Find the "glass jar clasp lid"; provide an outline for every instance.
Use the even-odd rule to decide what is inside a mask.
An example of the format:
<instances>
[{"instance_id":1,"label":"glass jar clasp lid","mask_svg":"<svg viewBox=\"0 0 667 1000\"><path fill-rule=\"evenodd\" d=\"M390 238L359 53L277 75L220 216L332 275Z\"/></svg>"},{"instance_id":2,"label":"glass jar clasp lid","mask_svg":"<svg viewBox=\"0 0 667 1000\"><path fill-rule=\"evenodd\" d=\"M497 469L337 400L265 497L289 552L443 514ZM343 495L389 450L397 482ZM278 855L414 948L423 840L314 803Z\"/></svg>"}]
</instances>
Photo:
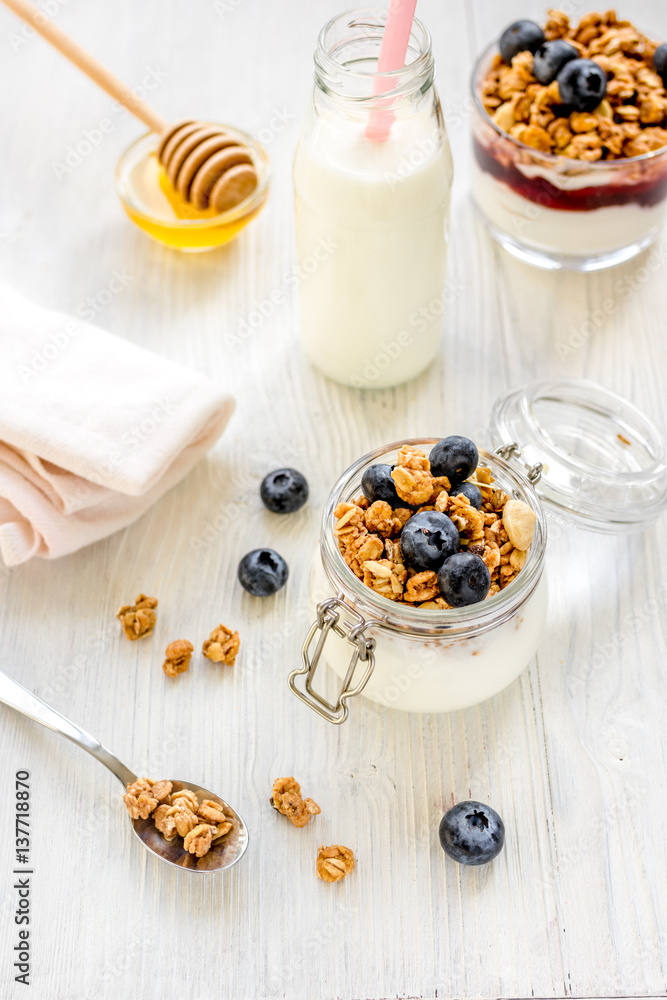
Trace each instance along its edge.
<instances>
[{"instance_id":1,"label":"glass jar clasp lid","mask_svg":"<svg viewBox=\"0 0 667 1000\"><path fill-rule=\"evenodd\" d=\"M507 461L513 458L515 458L521 461L526 471L526 477L531 484L535 485L541 478L544 467L542 462L531 465L528 463L523 462L523 455L517 442L512 442L496 448L495 453L501 458Z\"/></svg>"},{"instance_id":2,"label":"glass jar clasp lid","mask_svg":"<svg viewBox=\"0 0 667 1000\"><path fill-rule=\"evenodd\" d=\"M292 671L289 676L289 686L299 699L331 723L338 724L345 722L349 714L348 700L361 693L370 678L375 665L375 640L363 634L365 630L372 623L366 620L340 597L334 597L317 605L317 619L312 625L302 647L303 667ZM313 682L325 643L331 631L348 641L354 648L336 702L331 702L313 689ZM356 667L359 662L366 664L366 669L356 686L351 686ZM301 675L306 675L305 690L297 688L297 677ZM314 651L311 656L311 646L318 631L320 633Z\"/></svg>"}]
</instances>

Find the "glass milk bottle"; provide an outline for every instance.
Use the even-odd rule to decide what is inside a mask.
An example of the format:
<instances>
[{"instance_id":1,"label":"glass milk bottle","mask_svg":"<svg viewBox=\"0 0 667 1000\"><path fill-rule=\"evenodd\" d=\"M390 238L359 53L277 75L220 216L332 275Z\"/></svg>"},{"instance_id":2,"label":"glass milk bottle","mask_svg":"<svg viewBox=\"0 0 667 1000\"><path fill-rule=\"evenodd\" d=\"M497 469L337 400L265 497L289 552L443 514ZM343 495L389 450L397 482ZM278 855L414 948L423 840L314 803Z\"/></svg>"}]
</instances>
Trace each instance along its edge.
<instances>
[{"instance_id":1,"label":"glass milk bottle","mask_svg":"<svg viewBox=\"0 0 667 1000\"><path fill-rule=\"evenodd\" d=\"M445 305L445 278L452 167L451 155L434 80L435 69L429 32L415 19L404 68L380 75L375 71L386 17L375 8L347 11L331 20L321 31L315 55L315 86L298 144L294 168L298 260L318 263L304 271L298 288L302 344L311 362L331 379L357 388L383 388L412 379L430 364L439 349Z\"/></svg>"}]
</instances>

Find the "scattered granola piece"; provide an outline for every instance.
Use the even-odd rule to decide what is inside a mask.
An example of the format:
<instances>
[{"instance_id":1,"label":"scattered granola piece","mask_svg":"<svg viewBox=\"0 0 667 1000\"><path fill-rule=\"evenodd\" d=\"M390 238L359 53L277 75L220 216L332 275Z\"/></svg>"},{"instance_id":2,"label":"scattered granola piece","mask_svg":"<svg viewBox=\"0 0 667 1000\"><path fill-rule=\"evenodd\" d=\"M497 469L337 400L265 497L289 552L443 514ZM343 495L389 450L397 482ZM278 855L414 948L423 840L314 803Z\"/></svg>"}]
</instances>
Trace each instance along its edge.
<instances>
[{"instance_id":1,"label":"scattered granola piece","mask_svg":"<svg viewBox=\"0 0 667 1000\"><path fill-rule=\"evenodd\" d=\"M413 446L405 445L399 450L394 468L391 473L399 497L406 502L414 506L426 503L430 498L433 491L433 477L430 471L430 462L422 450Z\"/></svg>"},{"instance_id":2,"label":"scattered granola piece","mask_svg":"<svg viewBox=\"0 0 667 1000\"><path fill-rule=\"evenodd\" d=\"M526 504L520 500L512 498L503 507L502 520L509 539L516 549L525 550L530 546L533 538L536 516L535 512Z\"/></svg>"},{"instance_id":3,"label":"scattered granola piece","mask_svg":"<svg viewBox=\"0 0 667 1000\"><path fill-rule=\"evenodd\" d=\"M307 824L312 816L321 813L319 805L313 800L309 798L303 799L299 783L292 777L283 777L275 780L270 803L276 810L289 819L296 827L301 828Z\"/></svg>"},{"instance_id":4,"label":"scattered granola piece","mask_svg":"<svg viewBox=\"0 0 667 1000\"><path fill-rule=\"evenodd\" d=\"M365 585L391 600L398 600L402 594L407 575L405 567L400 563L396 564L387 558L379 560L367 560L364 564L364 570L363 581Z\"/></svg>"},{"instance_id":5,"label":"scattered granola piece","mask_svg":"<svg viewBox=\"0 0 667 1000\"><path fill-rule=\"evenodd\" d=\"M188 670L194 647L188 640L175 640L168 645L165 652L166 658L162 668L167 676L174 677Z\"/></svg>"},{"instance_id":6,"label":"scattered granola piece","mask_svg":"<svg viewBox=\"0 0 667 1000\"><path fill-rule=\"evenodd\" d=\"M221 805L213 800L203 800L198 806L197 811L197 815L204 821L213 825L226 822L227 818Z\"/></svg>"},{"instance_id":7,"label":"scattered granola piece","mask_svg":"<svg viewBox=\"0 0 667 1000\"><path fill-rule=\"evenodd\" d=\"M168 799L173 785L168 781L154 781L145 777L135 779L133 783L127 785L127 790L123 800L132 819L147 819L160 803Z\"/></svg>"},{"instance_id":8,"label":"scattered granola piece","mask_svg":"<svg viewBox=\"0 0 667 1000\"><path fill-rule=\"evenodd\" d=\"M459 530L462 544L468 545L481 542L484 538L484 521L482 513L472 506L468 498L463 493L449 497L445 511Z\"/></svg>"},{"instance_id":9,"label":"scattered granola piece","mask_svg":"<svg viewBox=\"0 0 667 1000\"><path fill-rule=\"evenodd\" d=\"M198 806L198 800L196 794L191 790L187 788L183 788L171 794L170 799L170 803L173 807L177 805L182 808L186 808L196 813Z\"/></svg>"},{"instance_id":10,"label":"scattered granola piece","mask_svg":"<svg viewBox=\"0 0 667 1000\"><path fill-rule=\"evenodd\" d=\"M441 597L437 597L436 599L431 601L427 601L422 604L418 605L421 608L432 610L440 610L449 609L450 605Z\"/></svg>"},{"instance_id":11,"label":"scattered granola piece","mask_svg":"<svg viewBox=\"0 0 667 1000\"><path fill-rule=\"evenodd\" d=\"M176 826L173 807L164 804L155 809L153 814L153 818L156 828L168 842L174 840L178 834Z\"/></svg>"},{"instance_id":12,"label":"scattered granola piece","mask_svg":"<svg viewBox=\"0 0 667 1000\"><path fill-rule=\"evenodd\" d=\"M214 662L224 663L230 666L234 664L240 645L240 639L237 631L233 631L221 623L210 634L209 639L204 641L202 649L203 655Z\"/></svg>"},{"instance_id":13,"label":"scattered granola piece","mask_svg":"<svg viewBox=\"0 0 667 1000\"><path fill-rule=\"evenodd\" d=\"M184 848L198 857L203 857L209 850L211 846L214 827L208 824L199 824L184 836Z\"/></svg>"},{"instance_id":14,"label":"scattered granola piece","mask_svg":"<svg viewBox=\"0 0 667 1000\"><path fill-rule=\"evenodd\" d=\"M384 538L399 534L405 524L413 514L412 510L405 508L394 509L387 503L383 501L375 501L365 512L364 518L366 527L368 531L379 535Z\"/></svg>"},{"instance_id":15,"label":"scattered granola piece","mask_svg":"<svg viewBox=\"0 0 667 1000\"><path fill-rule=\"evenodd\" d=\"M197 806L191 807L190 803L184 800L180 800L176 802L173 802L167 815L173 819L174 824L179 836L184 837L200 822L196 812Z\"/></svg>"},{"instance_id":16,"label":"scattered granola piece","mask_svg":"<svg viewBox=\"0 0 667 1000\"><path fill-rule=\"evenodd\" d=\"M353 850L341 845L333 845L326 847L320 845L316 863L316 874L322 880L329 883L338 881L350 873L354 868L355 863Z\"/></svg>"},{"instance_id":17,"label":"scattered granola piece","mask_svg":"<svg viewBox=\"0 0 667 1000\"><path fill-rule=\"evenodd\" d=\"M365 525L365 510L354 504L343 503L338 505L334 513L335 521L334 533L337 538L340 550L346 563L359 578L363 578L363 563L369 559L374 559L381 555L384 549L383 539L378 535L369 533Z\"/></svg>"},{"instance_id":18,"label":"scattered granola piece","mask_svg":"<svg viewBox=\"0 0 667 1000\"><path fill-rule=\"evenodd\" d=\"M411 603L427 602L439 596L439 592L437 574L433 571L424 571L415 575L408 579L403 597L403 601Z\"/></svg>"},{"instance_id":19,"label":"scattered granola piece","mask_svg":"<svg viewBox=\"0 0 667 1000\"><path fill-rule=\"evenodd\" d=\"M215 845L229 833L233 827L233 824L227 820L226 821L213 825L212 844Z\"/></svg>"},{"instance_id":20,"label":"scattered granola piece","mask_svg":"<svg viewBox=\"0 0 667 1000\"><path fill-rule=\"evenodd\" d=\"M148 597L142 593L138 595L134 605L121 606L116 616L121 623L125 636L130 640L135 640L147 636L153 631L156 621L156 615L155 610L158 605L158 598Z\"/></svg>"}]
</instances>

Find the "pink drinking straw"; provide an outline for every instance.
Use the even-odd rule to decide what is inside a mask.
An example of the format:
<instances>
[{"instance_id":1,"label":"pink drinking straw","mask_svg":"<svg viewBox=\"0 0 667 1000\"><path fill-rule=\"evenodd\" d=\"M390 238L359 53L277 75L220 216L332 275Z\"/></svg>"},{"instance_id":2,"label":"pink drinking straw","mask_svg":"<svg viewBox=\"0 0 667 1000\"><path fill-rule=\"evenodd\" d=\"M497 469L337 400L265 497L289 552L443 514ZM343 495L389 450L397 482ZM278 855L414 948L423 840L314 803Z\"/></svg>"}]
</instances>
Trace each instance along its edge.
<instances>
[{"instance_id":1,"label":"pink drinking straw","mask_svg":"<svg viewBox=\"0 0 667 1000\"><path fill-rule=\"evenodd\" d=\"M417 0L390 0L377 67L377 73L382 74L398 70L404 66ZM371 110L365 133L366 138L371 141L378 142L387 140L394 118L394 113L391 109L391 99L386 99L385 106ZM393 88L393 82L379 75L375 78L374 93L380 95Z\"/></svg>"}]
</instances>

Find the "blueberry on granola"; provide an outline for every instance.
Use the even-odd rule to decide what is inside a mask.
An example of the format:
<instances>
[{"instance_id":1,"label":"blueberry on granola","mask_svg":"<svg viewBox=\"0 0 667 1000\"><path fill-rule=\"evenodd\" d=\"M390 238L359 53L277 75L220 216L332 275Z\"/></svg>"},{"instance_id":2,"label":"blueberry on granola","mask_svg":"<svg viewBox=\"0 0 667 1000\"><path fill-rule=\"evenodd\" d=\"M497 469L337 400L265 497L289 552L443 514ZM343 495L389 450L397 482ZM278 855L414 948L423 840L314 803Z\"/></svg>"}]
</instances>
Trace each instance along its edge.
<instances>
[{"instance_id":1,"label":"blueberry on granola","mask_svg":"<svg viewBox=\"0 0 667 1000\"><path fill-rule=\"evenodd\" d=\"M392 467L386 464L376 464L367 468L362 475L361 486L365 496L371 504L379 500L389 503L393 507L405 507L406 503L399 498L391 475Z\"/></svg>"},{"instance_id":2,"label":"blueberry on granola","mask_svg":"<svg viewBox=\"0 0 667 1000\"><path fill-rule=\"evenodd\" d=\"M463 494L468 499L470 503L475 509L480 510L482 506L483 499L481 491L474 483L468 482L464 482L451 490L451 494L455 496Z\"/></svg>"},{"instance_id":3,"label":"blueberry on granola","mask_svg":"<svg viewBox=\"0 0 667 1000\"><path fill-rule=\"evenodd\" d=\"M592 112L605 97L607 86L607 74L594 60L577 58L567 62L560 71L557 77L560 96L564 104L569 105L581 112Z\"/></svg>"},{"instance_id":4,"label":"blueberry on granola","mask_svg":"<svg viewBox=\"0 0 667 1000\"><path fill-rule=\"evenodd\" d=\"M452 435L441 440L434 445L429 456L432 475L436 477L447 477L452 487L462 483L476 470L479 459L478 449L470 439L457 435Z\"/></svg>"},{"instance_id":5,"label":"blueberry on granola","mask_svg":"<svg viewBox=\"0 0 667 1000\"><path fill-rule=\"evenodd\" d=\"M548 40L538 48L534 55L533 74L542 85L549 85L557 76L566 63L574 59L578 58L579 54L576 48L562 38Z\"/></svg>"},{"instance_id":6,"label":"blueberry on granola","mask_svg":"<svg viewBox=\"0 0 667 1000\"><path fill-rule=\"evenodd\" d=\"M481 602L485 599L490 588L491 580L489 570L480 555L468 552L457 552L449 557L443 564L438 573L438 586L443 597L448 604L453 607L462 607Z\"/></svg>"},{"instance_id":7,"label":"blueberry on granola","mask_svg":"<svg viewBox=\"0 0 667 1000\"><path fill-rule=\"evenodd\" d=\"M655 71L662 79L664 85L667 86L667 42L661 44L656 50L653 57L653 62Z\"/></svg>"},{"instance_id":8,"label":"blueberry on granola","mask_svg":"<svg viewBox=\"0 0 667 1000\"><path fill-rule=\"evenodd\" d=\"M272 512L282 514L296 512L307 502L309 492L307 480L300 472L291 468L281 468L269 473L263 480L260 487L260 495L263 503Z\"/></svg>"},{"instance_id":9,"label":"blueberry on granola","mask_svg":"<svg viewBox=\"0 0 667 1000\"><path fill-rule=\"evenodd\" d=\"M254 596L266 597L275 593L284 586L288 577L288 566L284 559L275 550L267 548L253 550L245 555L240 562L238 568L238 580L247 592Z\"/></svg>"},{"instance_id":10,"label":"blueberry on granola","mask_svg":"<svg viewBox=\"0 0 667 1000\"><path fill-rule=\"evenodd\" d=\"M439 837L441 845L446 854L458 863L468 865L480 865L492 861L503 849L505 838L505 828L502 820L498 813L488 805L475 801L458 802L442 818L439 828Z\"/></svg>"},{"instance_id":11,"label":"blueberry on granola","mask_svg":"<svg viewBox=\"0 0 667 1000\"><path fill-rule=\"evenodd\" d=\"M500 37L499 46L502 57L508 64L520 52L528 50L534 53L545 41L545 36L541 27L535 22L528 20L520 20L508 26Z\"/></svg>"},{"instance_id":12,"label":"blueberry on granola","mask_svg":"<svg viewBox=\"0 0 667 1000\"><path fill-rule=\"evenodd\" d=\"M400 549L405 563L414 569L421 570L437 570L447 558L459 550L460 543L459 532L451 519L446 514L433 510L416 513L407 523L400 534Z\"/></svg>"}]
</instances>

